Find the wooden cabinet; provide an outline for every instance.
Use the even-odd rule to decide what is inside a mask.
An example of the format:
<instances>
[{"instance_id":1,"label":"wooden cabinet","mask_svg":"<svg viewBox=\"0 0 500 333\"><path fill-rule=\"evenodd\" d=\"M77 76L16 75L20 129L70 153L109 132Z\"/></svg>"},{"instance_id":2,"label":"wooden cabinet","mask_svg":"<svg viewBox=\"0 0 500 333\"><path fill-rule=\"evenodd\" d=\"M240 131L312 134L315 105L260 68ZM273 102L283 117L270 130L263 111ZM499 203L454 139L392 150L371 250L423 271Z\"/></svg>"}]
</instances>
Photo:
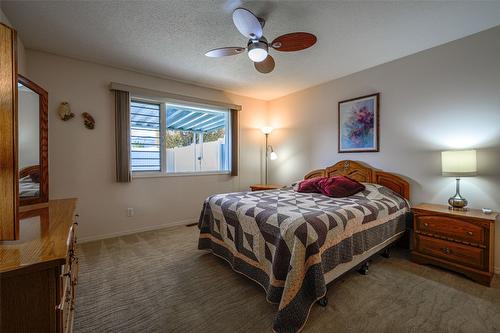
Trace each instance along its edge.
<instances>
[{"instance_id":1,"label":"wooden cabinet","mask_svg":"<svg viewBox=\"0 0 500 333\"><path fill-rule=\"evenodd\" d=\"M0 23L0 172L0 240L16 240L18 187L17 172L17 71L16 48L16 31L3 24Z\"/></svg>"},{"instance_id":2,"label":"wooden cabinet","mask_svg":"<svg viewBox=\"0 0 500 333\"><path fill-rule=\"evenodd\" d=\"M77 254L77 246L76 235L78 224L76 220L71 227L68 236L67 243L67 252L65 264L62 268L62 272L60 282L62 289L60 296L59 304L57 306L57 311L59 318L59 328L64 332L72 332L76 295L76 287L78 282L79 262Z\"/></svg>"},{"instance_id":3,"label":"wooden cabinet","mask_svg":"<svg viewBox=\"0 0 500 333\"><path fill-rule=\"evenodd\" d=\"M423 264L430 264L439 266L459 272L478 282L490 286L494 273L494 250L495 222L498 217L497 212L487 215L478 210L458 211L450 210L444 205L422 204L413 207L414 217L413 226L414 230L411 257L412 261Z\"/></svg>"},{"instance_id":4,"label":"wooden cabinet","mask_svg":"<svg viewBox=\"0 0 500 333\"><path fill-rule=\"evenodd\" d=\"M255 184L250 186L251 191L269 190L278 189L284 187L281 185L263 184Z\"/></svg>"},{"instance_id":5,"label":"wooden cabinet","mask_svg":"<svg viewBox=\"0 0 500 333\"><path fill-rule=\"evenodd\" d=\"M0 332L71 332L75 305L76 289L78 281L78 264L76 238L78 225L74 215L76 199L67 199L50 201L47 207L20 212L20 239L16 241L8 241L0 242L0 319Z\"/></svg>"}]
</instances>

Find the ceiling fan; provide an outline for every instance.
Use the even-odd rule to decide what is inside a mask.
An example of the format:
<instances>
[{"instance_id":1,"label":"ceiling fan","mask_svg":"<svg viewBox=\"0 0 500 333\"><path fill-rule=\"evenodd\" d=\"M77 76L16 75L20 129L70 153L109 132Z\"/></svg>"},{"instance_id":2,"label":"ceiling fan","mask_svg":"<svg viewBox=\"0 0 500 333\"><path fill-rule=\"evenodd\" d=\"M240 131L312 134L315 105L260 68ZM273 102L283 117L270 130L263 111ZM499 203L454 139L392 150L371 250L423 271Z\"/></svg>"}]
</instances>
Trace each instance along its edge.
<instances>
[{"instance_id":1,"label":"ceiling fan","mask_svg":"<svg viewBox=\"0 0 500 333\"><path fill-rule=\"evenodd\" d=\"M315 35L305 32L295 32L276 37L270 44L263 35L263 28L265 24L265 20L256 16L250 11L244 8L236 8L233 12L233 20L234 24L240 33L249 39L246 47L225 47L213 49L204 54L209 57L219 57L236 55L248 50L248 56L254 63L255 69L261 73L268 73L272 72L275 66L275 62L273 58L269 53L270 49L285 52L290 52L302 50L310 47L316 43L317 39Z\"/></svg>"}]
</instances>

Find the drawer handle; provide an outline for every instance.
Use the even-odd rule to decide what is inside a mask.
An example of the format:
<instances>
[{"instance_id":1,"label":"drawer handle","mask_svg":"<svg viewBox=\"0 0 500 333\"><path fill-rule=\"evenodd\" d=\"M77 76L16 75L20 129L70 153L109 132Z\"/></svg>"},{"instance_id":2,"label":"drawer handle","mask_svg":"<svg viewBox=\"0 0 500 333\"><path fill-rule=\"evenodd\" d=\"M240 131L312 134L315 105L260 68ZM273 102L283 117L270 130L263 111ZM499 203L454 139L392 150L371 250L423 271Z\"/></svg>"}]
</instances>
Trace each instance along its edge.
<instances>
[{"instance_id":1,"label":"drawer handle","mask_svg":"<svg viewBox=\"0 0 500 333\"><path fill-rule=\"evenodd\" d=\"M428 227L428 223L424 223L424 226L427 227Z\"/></svg>"},{"instance_id":2,"label":"drawer handle","mask_svg":"<svg viewBox=\"0 0 500 333\"><path fill-rule=\"evenodd\" d=\"M451 250L450 249L445 247L446 248L442 248L441 251L446 254L450 254L451 252Z\"/></svg>"},{"instance_id":3,"label":"drawer handle","mask_svg":"<svg viewBox=\"0 0 500 333\"><path fill-rule=\"evenodd\" d=\"M469 236L472 236L474 234L470 231L468 231L465 233Z\"/></svg>"}]
</instances>

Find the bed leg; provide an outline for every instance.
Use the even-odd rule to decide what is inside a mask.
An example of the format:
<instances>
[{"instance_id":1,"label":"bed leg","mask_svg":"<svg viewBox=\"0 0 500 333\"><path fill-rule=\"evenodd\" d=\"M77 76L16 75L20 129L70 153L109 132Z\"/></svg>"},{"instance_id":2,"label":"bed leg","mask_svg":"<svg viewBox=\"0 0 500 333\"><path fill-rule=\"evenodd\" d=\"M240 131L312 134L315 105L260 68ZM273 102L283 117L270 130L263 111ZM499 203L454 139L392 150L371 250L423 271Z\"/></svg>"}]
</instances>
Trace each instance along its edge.
<instances>
[{"instance_id":1,"label":"bed leg","mask_svg":"<svg viewBox=\"0 0 500 333\"><path fill-rule=\"evenodd\" d=\"M382 252L383 253L381 253L384 258L390 258L391 254L392 247L390 246L386 247Z\"/></svg>"},{"instance_id":2,"label":"bed leg","mask_svg":"<svg viewBox=\"0 0 500 333\"><path fill-rule=\"evenodd\" d=\"M369 262L367 261L366 260L358 270L359 273L363 275L367 275L368 273Z\"/></svg>"},{"instance_id":3,"label":"bed leg","mask_svg":"<svg viewBox=\"0 0 500 333\"><path fill-rule=\"evenodd\" d=\"M326 307L328 304L328 299L326 295L317 301L320 306L322 307Z\"/></svg>"}]
</instances>

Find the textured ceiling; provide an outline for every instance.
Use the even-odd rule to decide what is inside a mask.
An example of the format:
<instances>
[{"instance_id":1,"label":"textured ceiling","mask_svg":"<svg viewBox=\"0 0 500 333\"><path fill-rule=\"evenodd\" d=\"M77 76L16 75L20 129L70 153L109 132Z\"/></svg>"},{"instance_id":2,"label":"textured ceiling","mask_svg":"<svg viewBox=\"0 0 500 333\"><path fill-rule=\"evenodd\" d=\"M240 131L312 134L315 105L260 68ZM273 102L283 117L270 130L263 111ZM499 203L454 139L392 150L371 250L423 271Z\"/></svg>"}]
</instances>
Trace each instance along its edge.
<instances>
[{"instance_id":1,"label":"textured ceiling","mask_svg":"<svg viewBox=\"0 0 500 333\"><path fill-rule=\"evenodd\" d=\"M171 78L267 100L272 99L457 39L500 24L500 1L446 1L394 1L390 2L368 1L254 1L242 2L243 6L266 18L264 33L270 41L281 34L296 31L308 31L318 36L318 43L310 49L294 53L272 52L277 66L272 74L261 74L256 71L246 54L216 59L204 57L204 52L213 48L225 46L245 46L246 41L233 25L229 7L238 5L237 0L222 1L216 0L208 1L169 0L161 1L2 1L2 10L17 29L26 47L84 60Z\"/></svg>"}]
</instances>

